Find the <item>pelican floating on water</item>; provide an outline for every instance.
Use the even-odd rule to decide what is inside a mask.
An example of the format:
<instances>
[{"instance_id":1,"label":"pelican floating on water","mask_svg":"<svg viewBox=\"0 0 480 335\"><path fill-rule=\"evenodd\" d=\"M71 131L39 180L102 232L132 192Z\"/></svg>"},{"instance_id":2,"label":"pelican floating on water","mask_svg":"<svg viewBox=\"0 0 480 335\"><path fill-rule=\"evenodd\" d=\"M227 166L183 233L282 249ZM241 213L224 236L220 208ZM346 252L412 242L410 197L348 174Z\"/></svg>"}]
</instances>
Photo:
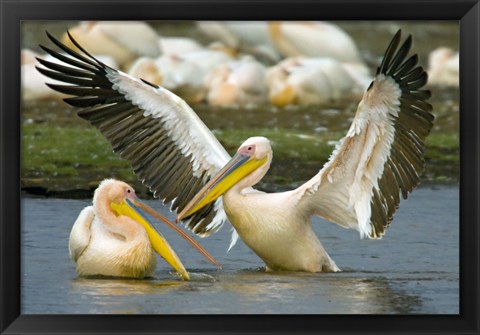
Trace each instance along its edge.
<instances>
[{"instance_id":1,"label":"pelican floating on water","mask_svg":"<svg viewBox=\"0 0 480 335\"><path fill-rule=\"evenodd\" d=\"M140 207L151 213L152 209L138 201L133 188L124 182L112 179L104 179L95 191L92 206L85 207L80 213L71 230L69 241L69 253L71 258L76 264L76 270L81 275L88 276L97 275L136 278L152 277L156 266L155 251L187 281L190 277L183 264L173 249L164 237L160 235L139 211ZM203 254L209 256L200 246L194 245ZM165 218L161 218L165 223L170 224ZM190 238L182 235L183 238ZM161 215L156 213L157 217Z\"/></svg>"},{"instance_id":2,"label":"pelican floating on water","mask_svg":"<svg viewBox=\"0 0 480 335\"><path fill-rule=\"evenodd\" d=\"M388 227L400 202L400 194L405 198L419 182L419 176L424 167L424 141L433 126L432 106L425 101L430 97L430 92L421 88L427 83L427 73L417 65L417 55L409 56L412 40L410 35L400 46L401 36L400 30L393 38L377 71L375 78L364 94L352 123L345 137L339 141L329 160L315 176L296 189L279 193L264 193L252 188L268 171L273 156L269 140L260 136L247 139L232 158L189 106L181 99L166 89L138 80L99 62L77 43L71 40L84 54L79 54L65 46L50 35L52 42L73 57L65 58L60 56L69 66L60 66L40 59L43 67L38 70L52 79L63 81L69 85L49 85L53 89L74 96L65 100L68 104L83 108L77 113L101 131L121 157L130 161L139 179L178 214L178 219L200 236L207 236L219 229L228 218L241 239L267 264L267 270L318 271L339 271L338 267L324 249L311 227L310 216L317 215L346 228L357 229L361 237L380 238ZM43 47L51 55L58 56L56 51Z\"/></svg>"}]
</instances>

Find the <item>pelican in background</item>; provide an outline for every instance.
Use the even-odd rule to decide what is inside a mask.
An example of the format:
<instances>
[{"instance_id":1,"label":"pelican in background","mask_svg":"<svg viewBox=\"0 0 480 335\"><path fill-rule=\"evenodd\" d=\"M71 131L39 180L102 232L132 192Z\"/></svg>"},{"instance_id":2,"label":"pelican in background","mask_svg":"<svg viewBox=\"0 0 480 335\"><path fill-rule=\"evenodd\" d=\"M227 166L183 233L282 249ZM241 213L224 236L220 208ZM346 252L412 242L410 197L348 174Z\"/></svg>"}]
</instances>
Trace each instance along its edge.
<instances>
[{"instance_id":1,"label":"pelican in background","mask_svg":"<svg viewBox=\"0 0 480 335\"><path fill-rule=\"evenodd\" d=\"M219 42L228 48L237 52L253 55L257 59L264 63L273 64L281 60L281 56L275 48L269 35L267 23L262 21L198 21L196 24L199 30L206 36L211 39L214 43Z\"/></svg>"},{"instance_id":2,"label":"pelican in background","mask_svg":"<svg viewBox=\"0 0 480 335\"><path fill-rule=\"evenodd\" d=\"M162 72L158 67L155 61L155 59L147 57L140 57L134 61L130 68L129 67L128 73L130 76L137 77L141 78L149 82L157 85L161 85L163 80Z\"/></svg>"},{"instance_id":3,"label":"pelican in background","mask_svg":"<svg viewBox=\"0 0 480 335\"><path fill-rule=\"evenodd\" d=\"M440 47L430 52L428 61L429 65L427 70L429 77L429 85L450 86L459 87L459 68L460 64L458 51L456 52L450 48L444 47Z\"/></svg>"},{"instance_id":4,"label":"pelican in background","mask_svg":"<svg viewBox=\"0 0 480 335\"><path fill-rule=\"evenodd\" d=\"M133 78L98 61L70 37L82 54L75 52L48 34L52 43L72 56L66 59L50 48L42 47L47 53L61 58L68 65L60 66L41 60L40 72L53 79L64 81L67 85L48 84L52 89L71 95L65 101L71 105L82 108L78 114L100 130L120 156L130 161L139 179L178 214L177 219L200 236L207 236L218 230L228 218L240 238L265 262L267 270L310 271L340 271L327 253L312 229L309 217L317 215L346 228L356 229L363 238L380 239L393 219L393 215L400 203L400 195L405 199L419 182L419 176L424 167L424 141L433 126L432 106L426 101L430 96L430 92L421 88L427 83L427 73L418 65L418 55L409 56L412 40L410 35L402 44L400 30L392 39L373 80L360 102L353 121L345 137L339 141L329 160L317 174L296 189L279 193L265 193L252 188L268 171L273 155L269 140L263 137L254 137L246 140L232 158L190 107L183 100L164 88Z\"/></svg>"},{"instance_id":5,"label":"pelican in background","mask_svg":"<svg viewBox=\"0 0 480 335\"><path fill-rule=\"evenodd\" d=\"M339 62L332 58L321 58L294 57L285 59L276 65L269 68L266 74L266 80L269 90L268 95L271 103L280 107L290 104L324 104L342 100L352 100L355 98L359 99L369 83L364 87L356 78L354 74L355 70L352 66L344 67L344 64ZM363 67L359 63L357 67ZM362 76L358 72L357 77Z\"/></svg>"},{"instance_id":6,"label":"pelican in background","mask_svg":"<svg viewBox=\"0 0 480 335\"><path fill-rule=\"evenodd\" d=\"M35 67L38 63L36 58L42 56L30 49L21 49L21 83L22 101L29 101L46 98L59 99L67 96L52 90L45 84L44 76L37 71Z\"/></svg>"},{"instance_id":7,"label":"pelican in background","mask_svg":"<svg viewBox=\"0 0 480 335\"><path fill-rule=\"evenodd\" d=\"M361 57L354 41L346 32L336 25L327 22L311 21L272 21L267 23L270 39L277 50L285 57L303 56L332 58L341 62L358 63L362 63Z\"/></svg>"},{"instance_id":8,"label":"pelican in background","mask_svg":"<svg viewBox=\"0 0 480 335\"><path fill-rule=\"evenodd\" d=\"M193 39L185 37L171 37L161 36L158 41L160 50L162 55L179 56L192 52L200 51L205 49L203 46Z\"/></svg>"},{"instance_id":9,"label":"pelican in background","mask_svg":"<svg viewBox=\"0 0 480 335\"><path fill-rule=\"evenodd\" d=\"M244 106L259 105L267 102L267 86L265 82L266 70L265 66L257 61L253 57L245 56L240 59L231 61L218 65L206 76L205 85L208 89L207 100L208 104L212 106L227 106L231 105Z\"/></svg>"},{"instance_id":10,"label":"pelican in background","mask_svg":"<svg viewBox=\"0 0 480 335\"><path fill-rule=\"evenodd\" d=\"M76 271L83 276L91 276L96 275L135 278L152 277L157 264L154 250L169 264L177 271L184 280L189 280L190 276L178 256L165 238L158 233L139 210L141 208L151 212L150 208L138 201L134 189L124 182L112 179L105 179L94 192L93 205L85 207L80 213L71 230L69 241L69 253L71 258L76 264ZM200 246L194 245L202 254L207 253ZM164 222L169 223L167 219L161 218ZM157 213L157 217L162 215Z\"/></svg>"},{"instance_id":11,"label":"pelican in background","mask_svg":"<svg viewBox=\"0 0 480 335\"><path fill-rule=\"evenodd\" d=\"M103 55L112 57L122 69L128 69L137 57L144 56L153 58L159 56L161 52L159 44L159 36L149 24L139 21L83 21L69 31L81 44L85 46L96 56ZM65 44L74 49L75 47L65 33L62 39Z\"/></svg>"},{"instance_id":12,"label":"pelican in background","mask_svg":"<svg viewBox=\"0 0 480 335\"><path fill-rule=\"evenodd\" d=\"M319 21L199 21L197 26L202 33L214 40L220 41L231 48L235 48L263 60L268 63L276 63L283 58L300 56L333 58L338 61L359 64L363 63L359 52L353 39L341 28L331 23Z\"/></svg>"},{"instance_id":13,"label":"pelican in background","mask_svg":"<svg viewBox=\"0 0 480 335\"><path fill-rule=\"evenodd\" d=\"M46 99L48 98L58 100L67 97L67 95L51 90L45 83L45 77L39 73L35 67L39 65L37 58L43 58L53 62L59 62L57 59L45 54L39 54L32 50L28 49L21 49L21 83L22 101L35 101L39 99ZM117 63L109 56L101 55L96 58L111 67L117 67ZM62 82L56 82L59 84Z\"/></svg>"}]
</instances>

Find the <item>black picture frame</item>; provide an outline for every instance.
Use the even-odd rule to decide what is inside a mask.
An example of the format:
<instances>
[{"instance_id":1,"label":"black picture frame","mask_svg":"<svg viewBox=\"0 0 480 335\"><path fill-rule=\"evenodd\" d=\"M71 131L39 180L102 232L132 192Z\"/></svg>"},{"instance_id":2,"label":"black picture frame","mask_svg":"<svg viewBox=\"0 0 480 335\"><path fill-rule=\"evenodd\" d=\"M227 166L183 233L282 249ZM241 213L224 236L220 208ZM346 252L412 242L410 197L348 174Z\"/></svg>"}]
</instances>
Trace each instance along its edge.
<instances>
[{"instance_id":1,"label":"black picture frame","mask_svg":"<svg viewBox=\"0 0 480 335\"><path fill-rule=\"evenodd\" d=\"M305 0L293 1L236 1L184 1L112 1L0 0L1 55L0 60L1 85L0 98L1 105L0 122L0 262L1 296L0 331L4 334L42 333L46 334L105 333L124 334L159 333L163 334L218 333L252 334L279 333L373 334L380 333L478 334L480 330L479 316L479 221L478 212L480 127L479 120L480 6L477 0L447 1L433 0L411 1L352 1L309 1ZM238 19L259 20L289 19L316 20L458 20L460 24L460 67L461 91L460 106L461 114L460 151L461 155L460 206L460 315L220 315L22 315L20 303L20 223L21 219L20 196L20 24L23 20L82 20L86 19L117 20L201 20L234 20Z\"/></svg>"}]
</instances>

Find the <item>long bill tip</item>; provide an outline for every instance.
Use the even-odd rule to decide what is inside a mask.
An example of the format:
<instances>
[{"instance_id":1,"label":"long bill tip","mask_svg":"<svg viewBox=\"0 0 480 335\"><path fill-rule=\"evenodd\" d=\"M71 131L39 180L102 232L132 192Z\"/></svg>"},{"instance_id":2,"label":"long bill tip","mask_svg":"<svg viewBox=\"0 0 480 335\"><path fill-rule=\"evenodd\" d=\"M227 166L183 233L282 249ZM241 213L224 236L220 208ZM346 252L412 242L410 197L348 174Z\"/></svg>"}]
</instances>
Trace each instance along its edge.
<instances>
[{"instance_id":1,"label":"long bill tip","mask_svg":"<svg viewBox=\"0 0 480 335\"><path fill-rule=\"evenodd\" d=\"M218 267L216 268L221 268L221 267L217 260L212 256L196 241L180 228L175 225L162 215L149 206L137 200L135 201L135 205L144 210L151 215L155 217L163 222L172 229L184 239L201 254L212 263ZM177 216L177 224L180 222Z\"/></svg>"}]
</instances>

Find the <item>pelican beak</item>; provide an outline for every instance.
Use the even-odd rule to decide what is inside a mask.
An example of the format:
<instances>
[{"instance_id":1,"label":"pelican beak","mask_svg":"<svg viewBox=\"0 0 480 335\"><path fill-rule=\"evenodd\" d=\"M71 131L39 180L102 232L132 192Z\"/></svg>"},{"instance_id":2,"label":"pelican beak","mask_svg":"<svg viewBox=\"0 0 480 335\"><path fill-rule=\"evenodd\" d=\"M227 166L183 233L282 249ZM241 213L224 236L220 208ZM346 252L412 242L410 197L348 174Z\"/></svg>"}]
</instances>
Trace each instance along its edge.
<instances>
[{"instance_id":1,"label":"pelican beak","mask_svg":"<svg viewBox=\"0 0 480 335\"><path fill-rule=\"evenodd\" d=\"M119 204L112 202L111 207L116 215L124 215L129 217L141 224L145 229L149 237L153 249L169 264L179 273L184 280L189 280L190 277L181 261L173 249L167 241L154 227L143 214L139 207L134 202L140 203L139 201L130 199L127 198Z\"/></svg>"},{"instance_id":2,"label":"pelican beak","mask_svg":"<svg viewBox=\"0 0 480 335\"><path fill-rule=\"evenodd\" d=\"M177 222L188 217L215 200L226 192L239 181L267 162L267 157L258 160L254 155L252 156L237 152L237 154L208 182L186 206L178 216L177 218Z\"/></svg>"}]
</instances>

